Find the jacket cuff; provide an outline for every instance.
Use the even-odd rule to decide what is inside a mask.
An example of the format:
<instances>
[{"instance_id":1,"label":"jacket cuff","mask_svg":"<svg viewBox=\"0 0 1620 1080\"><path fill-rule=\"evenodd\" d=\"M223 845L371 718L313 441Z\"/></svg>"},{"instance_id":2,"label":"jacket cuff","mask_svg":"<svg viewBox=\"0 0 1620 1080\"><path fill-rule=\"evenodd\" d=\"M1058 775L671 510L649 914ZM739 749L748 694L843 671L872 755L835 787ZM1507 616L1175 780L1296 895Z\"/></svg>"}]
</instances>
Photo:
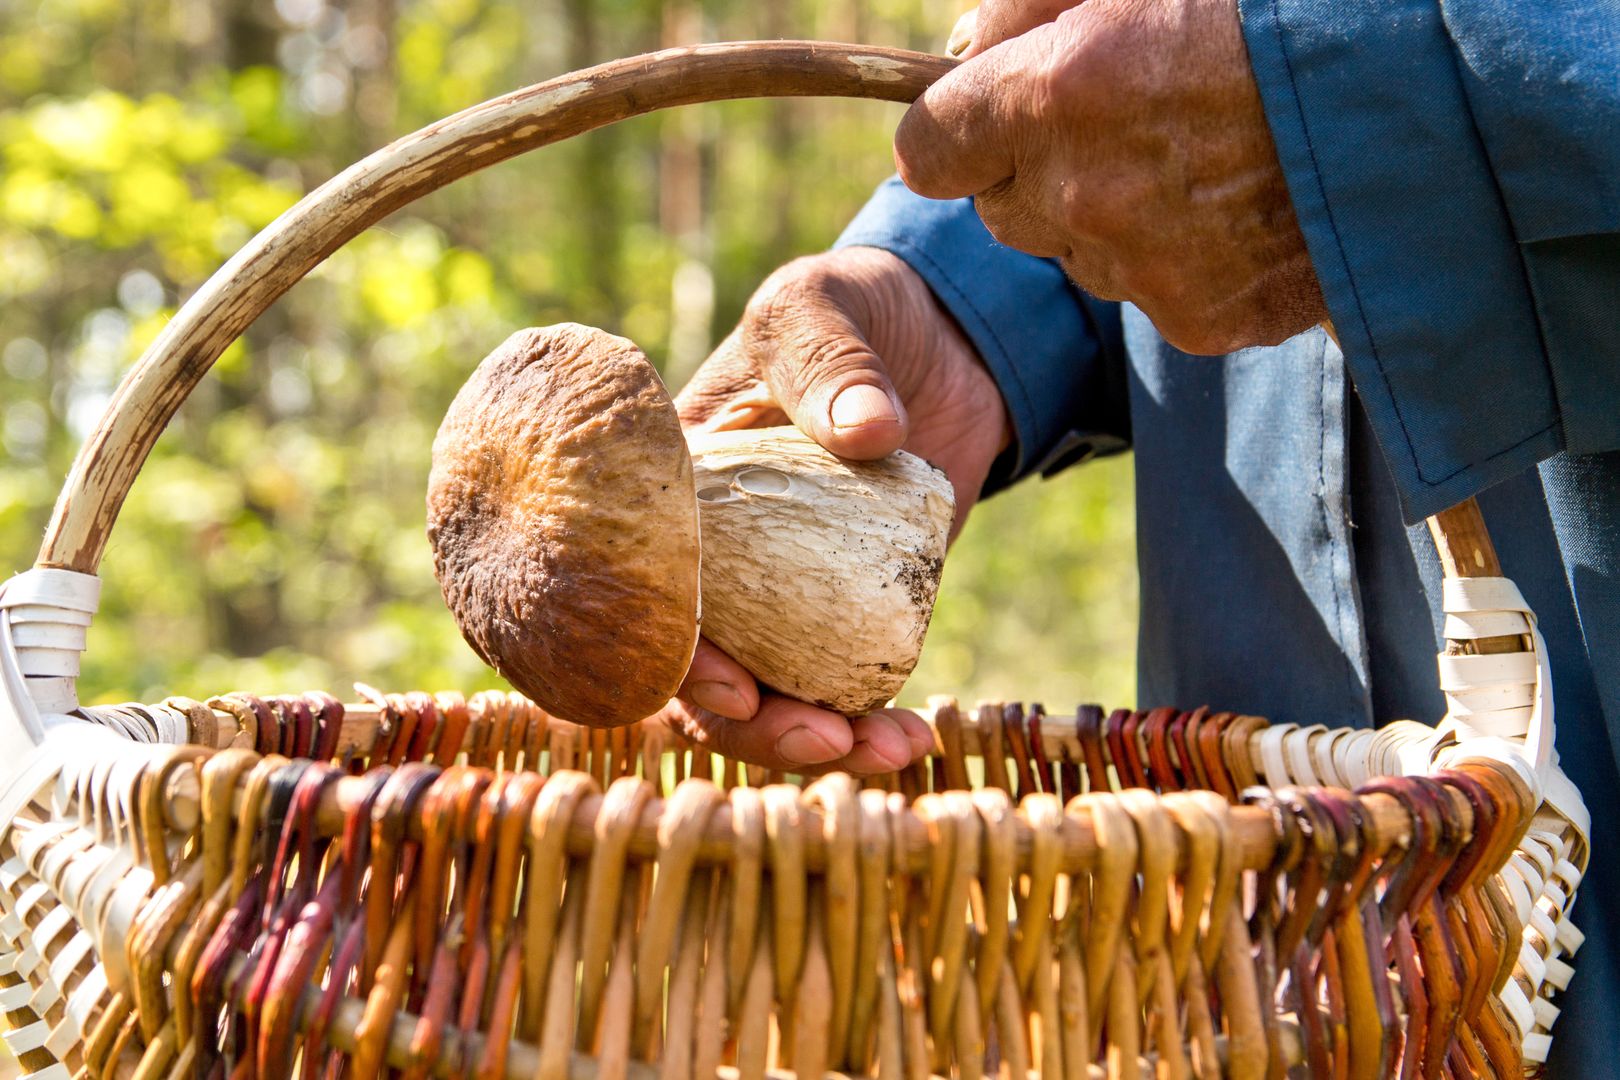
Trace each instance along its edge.
<instances>
[{"instance_id":1,"label":"jacket cuff","mask_svg":"<svg viewBox=\"0 0 1620 1080\"><path fill-rule=\"evenodd\" d=\"M975 347L1001 391L1014 429L1012 446L994 465L983 490L986 496L1036 471L1046 475L1099 454L1116 452L1129 446L1129 424L1123 376L1123 346L1118 305L1094 300L1073 287L1056 262L1032 257L1001 245L990 236L968 199L934 201L918 197L893 178L884 183L838 239L833 247L868 246L891 251L920 275Z\"/></svg>"},{"instance_id":2,"label":"jacket cuff","mask_svg":"<svg viewBox=\"0 0 1620 1080\"><path fill-rule=\"evenodd\" d=\"M1553 454L1563 444L1556 395L1524 264L1459 79L1456 56L1437 0L1348 0L1238 0L1249 57L1299 221L1352 376L1395 479L1408 521L1436 512Z\"/></svg>"}]
</instances>

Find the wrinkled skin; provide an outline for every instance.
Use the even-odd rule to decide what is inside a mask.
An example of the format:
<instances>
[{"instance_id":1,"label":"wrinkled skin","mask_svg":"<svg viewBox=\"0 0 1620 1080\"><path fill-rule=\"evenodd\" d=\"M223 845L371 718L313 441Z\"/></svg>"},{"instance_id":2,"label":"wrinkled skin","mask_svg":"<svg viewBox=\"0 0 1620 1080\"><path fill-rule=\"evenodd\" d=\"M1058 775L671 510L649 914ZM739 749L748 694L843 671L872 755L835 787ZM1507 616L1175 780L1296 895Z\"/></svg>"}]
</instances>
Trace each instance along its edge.
<instances>
[{"instance_id":1,"label":"wrinkled skin","mask_svg":"<svg viewBox=\"0 0 1620 1080\"><path fill-rule=\"evenodd\" d=\"M955 488L958 530L979 493L995 457L1010 442L1010 426L998 390L976 353L921 279L897 256L872 248L848 248L795 261L771 276L754 295L739 325L676 398L683 424L720 429L773 426L791 421L836 455L871 460L903 447L943 468ZM697 742L736 758L773 768L803 773L841 769L863 775L897 769L932 750L932 734L922 719L903 709L886 709L853 720L761 689L740 665L704 639L677 700L665 711L665 720Z\"/></svg>"},{"instance_id":2,"label":"wrinkled skin","mask_svg":"<svg viewBox=\"0 0 1620 1080\"><path fill-rule=\"evenodd\" d=\"M904 183L923 196L945 199L972 195L986 225L1001 242L1032 254L1060 259L1072 279L1097 297L1134 301L1171 343L1189 352L1213 354L1280 342L1326 319L1326 309L1294 213L1247 59L1234 0L1090 0L1078 6L1044 0L992 0L979 9L965 63L926 91L905 116L896 134L896 160Z\"/></svg>"}]
</instances>

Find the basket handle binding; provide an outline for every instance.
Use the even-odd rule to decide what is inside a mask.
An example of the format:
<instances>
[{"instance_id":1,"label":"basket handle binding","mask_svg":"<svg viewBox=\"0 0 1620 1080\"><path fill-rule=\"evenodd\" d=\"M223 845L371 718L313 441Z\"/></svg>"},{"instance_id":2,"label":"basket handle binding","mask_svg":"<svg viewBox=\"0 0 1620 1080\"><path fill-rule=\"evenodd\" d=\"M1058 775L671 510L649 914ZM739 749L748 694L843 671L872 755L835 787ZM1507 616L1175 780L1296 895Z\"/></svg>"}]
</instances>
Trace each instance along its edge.
<instances>
[{"instance_id":1,"label":"basket handle binding","mask_svg":"<svg viewBox=\"0 0 1620 1080\"><path fill-rule=\"evenodd\" d=\"M903 50L803 41L725 43L668 50L598 65L489 100L397 140L330 179L264 229L199 288L121 382L103 416L81 449L56 504L34 568L0 587L0 690L0 719L0 751L37 744L44 733L37 713L66 713L77 707L73 683L99 584L95 575L123 500L161 431L221 353L272 303L339 247L396 210L454 180L522 153L626 118L680 105L747 97L840 95L908 103L957 64L953 59ZM1477 505L1472 498L1429 519L1448 581L1476 578L1500 580L1500 568ZM1491 662L1491 655L1524 655L1521 634L1470 633L1468 643L1453 643L1459 660ZM1531 756L1541 774L1551 762L1550 692L1530 722ZM1537 688L1546 689L1544 660L1536 666Z\"/></svg>"}]
</instances>

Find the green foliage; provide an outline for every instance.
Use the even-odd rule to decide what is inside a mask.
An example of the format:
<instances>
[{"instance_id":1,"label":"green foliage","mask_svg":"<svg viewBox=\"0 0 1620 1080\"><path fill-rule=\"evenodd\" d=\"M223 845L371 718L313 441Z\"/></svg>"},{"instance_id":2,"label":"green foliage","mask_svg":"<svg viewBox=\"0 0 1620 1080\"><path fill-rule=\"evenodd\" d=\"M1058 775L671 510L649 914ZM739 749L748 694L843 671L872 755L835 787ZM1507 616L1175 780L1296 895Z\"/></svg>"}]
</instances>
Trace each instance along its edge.
<instances>
[{"instance_id":1,"label":"green foliage","mask_svg":"<svg viewBox=\"0 0 1620 1080\"><path fill-rule=\"evenodd\" d=\"M635 338L678 385L733 322L757 281L788 257L824 247L889 169L889 137L900 108L870 102L736 102L646 118L528 156L422 200L338 252L229 349L155 450L124 510L103 567L104 610L92 631L81 690L88 701L326 687L342 693L354 678L396 688L498 685L459 637L437 594L421 520L429 447L438 418L471 366L515 328L568 319L595 323ZM492 95L588 63L696 39L811 36L932 48L942 41L956 10L935 0L744 5L727 0L421 0L341 6L322 0L202 4L181 0L48 0L11 11L0 35L0 574L26 568L76 447L100 414L121 375L202 280L299 196L389 139ZM1067 709L1080 699L1127 700L1131 694L1135 604L1128 459L1117 459L1004 495L980 508L950 558L935 625L908 700L936 691L1016 697Z\"/></svg>"}]
</instances>

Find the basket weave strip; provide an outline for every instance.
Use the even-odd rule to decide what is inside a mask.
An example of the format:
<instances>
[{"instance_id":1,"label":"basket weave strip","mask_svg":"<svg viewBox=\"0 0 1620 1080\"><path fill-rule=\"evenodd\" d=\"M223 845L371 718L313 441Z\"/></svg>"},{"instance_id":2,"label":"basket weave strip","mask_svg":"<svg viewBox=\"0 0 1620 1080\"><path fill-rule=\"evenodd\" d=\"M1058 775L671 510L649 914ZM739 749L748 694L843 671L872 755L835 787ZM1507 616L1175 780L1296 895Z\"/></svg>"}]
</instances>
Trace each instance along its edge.
<instances>
[{"instance_id":1,"label":"basket weave strip","mask_svg":"<svg viewBox=\"0 0 1620 1080\"><path fill-rule=\"evenodd\" d=\"M4 930L31 927L39 959L14 955L9 976L40 1009L17 1016L25 1031L54 1032L64 1068L161 1076L199 1060L250 1061L266 1077L336 1053L363 1076L386 1063L416 1075L763 1075L767 1071L977 1075L1001 1066L1061 1077L1137 1065L1175 1075L1273 1075L1273 1065L1347 1062L1356 1076L1466 1062L1481 1075L1517 1073L1523 1038L1497 995L1522 962L1490 943L1527 939L1497 870L1516 849L1533 806L1506 770L1480 763L1439 779L1383 781L1362 792L1283 787L1236 806L1211 791L1174 789L1215 778L1193 747L1234 747L1253 769L1263 721L1166 710L1096 720L1097 709L1063 721L999 705L965 718L946 702L932 713L942 751L921 767L859 785L847 776L755 788L731 765L732 788L678 773L716 769L655 725L600 739L508 695L408 694L345 710L327 698L222 698L206 720L184 700L166 706L213 730L220 751L147 745L144 761L40 796L51 821L14 827L0 870ZM99 901L64 873L104 859L125 860L124 880ZM96 924L102 962L87 950L60 978L43 976ZM1538 838L1553 888L1571 841ZM39 931L59 908L81 917L54 936ZM970 792L933 783L977 772L987 779ZM1117 786L1141 769L1163 793ZM1087 754L1099 755L1107 784L1092 786ZM1546 940L1540 991L1559 949ZM93 715L127 721L152 707ZM999 759L955 751L1001 746Z\"/></svg>"}]
</instances>

